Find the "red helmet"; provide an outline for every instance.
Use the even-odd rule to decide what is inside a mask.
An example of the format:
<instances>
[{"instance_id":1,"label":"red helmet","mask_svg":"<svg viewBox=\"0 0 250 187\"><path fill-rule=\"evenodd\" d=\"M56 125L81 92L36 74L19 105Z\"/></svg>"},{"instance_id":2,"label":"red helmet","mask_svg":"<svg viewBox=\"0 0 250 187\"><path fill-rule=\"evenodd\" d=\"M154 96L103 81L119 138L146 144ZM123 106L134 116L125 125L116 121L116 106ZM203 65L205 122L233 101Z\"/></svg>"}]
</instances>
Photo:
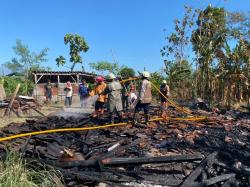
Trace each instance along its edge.
<instances>
[{"instance_id":1,"label":"red helmet","mask_svg":"<svg viewBox=\"0 0 250 187\"><path fill-rule=\"evenodd\" d=\"M96 76L96 80L95 78L96 82L100 83L104 81L105 80L104 77L100 76L98 76L97 78Z\"/></svg>"}]
</instances>

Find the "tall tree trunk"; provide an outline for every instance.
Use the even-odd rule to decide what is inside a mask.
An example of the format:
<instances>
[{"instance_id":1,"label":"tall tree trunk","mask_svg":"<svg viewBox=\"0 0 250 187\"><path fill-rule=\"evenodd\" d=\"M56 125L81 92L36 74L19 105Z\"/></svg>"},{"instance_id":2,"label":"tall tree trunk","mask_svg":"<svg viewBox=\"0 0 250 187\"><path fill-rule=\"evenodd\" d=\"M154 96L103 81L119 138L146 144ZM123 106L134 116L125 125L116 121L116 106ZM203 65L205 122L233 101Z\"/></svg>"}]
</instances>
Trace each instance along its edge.
<instances>
[{"instance_id":1,"label":"tall tree trunk","mask_svg":"<svg viewBox=\"0 0 250 187\"><path fill-rule=\"evenodd\" d=\"M73 71L76 64L74 61L71 67L71 73Z\"/></svg>"},{"instance_id":2,"label":"tall tree trunk","mask_svg":"<svg viewBox=\"0 0 250 187\"><path fill-rule=\"evenodd\" d=\"M203 94L204 94L204 98L210 103L211 99L210 96L211 98L210 82L209 66L209 58L205 64L205 84Z\"/></svg>"}]
</instances>

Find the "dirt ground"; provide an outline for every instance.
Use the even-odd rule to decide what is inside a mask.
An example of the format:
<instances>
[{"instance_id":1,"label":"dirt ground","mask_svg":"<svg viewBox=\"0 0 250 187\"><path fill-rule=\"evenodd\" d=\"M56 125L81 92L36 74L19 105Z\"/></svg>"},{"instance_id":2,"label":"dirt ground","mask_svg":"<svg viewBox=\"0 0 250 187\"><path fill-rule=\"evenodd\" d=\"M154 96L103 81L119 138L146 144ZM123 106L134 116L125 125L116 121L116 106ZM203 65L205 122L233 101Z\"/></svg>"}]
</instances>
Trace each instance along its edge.
<instances>
[{"instance_id":1,"label":"dirt ground","mask_svg":"<svg viewBox=\"0 0 250 187\"><path fill-rule=\"evenodd\" d=\"M26 121L26 119L35 119L43 117L43 116L34 111L30 111L29 114L23 115L20 117L16 116L15 114L11 114L11 116L9 117L1 117L0 126L0 128L5 126L11 123L21 123ZM62 110L64 108L61 106L55 106L54 104L50 104L52 105L43 106L40 111L46 116L52 113Z\"/></svg>"},{"instance_id":2,"label":"dirt ground","mask_svg":"<svg viewBox=\"0 0 250 187\"><path fill-rule=\"evenodd\" d=\"M62 111L67 111L78 112L79 110L82 111L82 110L80 107L80 101L78 96L74 96L73 99L72 103L72 107L69 109L64 107L64 101L58 102L53 102L50 104L43 104L41 108L40 112L44 114L45 116L52 115L59 113ZM5 126L11 123L21 123L26 121L26 119L35 119L43 117L42 115L32 110L32 111L29 112L29 114L24 114L20 117L19 117L14 114L13 114L9 117L1 117L0 124L0 128ZM3 116L4 110L3 110L1 111L0 112L0 116ZM90 105L93 103L89 103Z\"/></svg>"}]
</instances>

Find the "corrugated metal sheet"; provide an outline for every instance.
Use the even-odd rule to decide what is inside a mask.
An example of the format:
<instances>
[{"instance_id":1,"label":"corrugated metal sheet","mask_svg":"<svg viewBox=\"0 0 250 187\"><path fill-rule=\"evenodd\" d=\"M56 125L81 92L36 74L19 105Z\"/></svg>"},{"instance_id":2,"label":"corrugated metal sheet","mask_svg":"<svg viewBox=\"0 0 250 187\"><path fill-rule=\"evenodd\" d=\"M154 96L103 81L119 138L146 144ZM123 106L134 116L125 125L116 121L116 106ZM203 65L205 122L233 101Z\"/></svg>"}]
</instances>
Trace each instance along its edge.
<instances>
[{"instance_id":1,"label":"corrugated metal sheet","mask_svg":"<svg viewBox=\"0 0 250 187\"><path fill-rule=\"evenodd\" d=\"M67 75L71 74L69 75L74 75L78 74L85 75L96 76L96 74L86 72L80 71L72 71L74 72L70 71L33 71L32 74L42 74L46 75L44 74L50 75L54 74L55 75Z\"/></svg>"}]
</instances>

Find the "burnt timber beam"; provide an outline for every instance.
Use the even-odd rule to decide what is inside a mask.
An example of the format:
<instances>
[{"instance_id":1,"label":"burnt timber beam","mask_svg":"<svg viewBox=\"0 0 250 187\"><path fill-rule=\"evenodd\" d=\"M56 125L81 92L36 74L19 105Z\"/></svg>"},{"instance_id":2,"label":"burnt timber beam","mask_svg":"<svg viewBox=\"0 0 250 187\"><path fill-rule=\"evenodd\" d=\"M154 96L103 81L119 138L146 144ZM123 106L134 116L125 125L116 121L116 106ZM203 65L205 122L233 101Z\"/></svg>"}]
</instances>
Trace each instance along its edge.
<instances>
[{"instance_id":1,"label":"burnt timber beam","mask_svg":"<svg viewBox=\"0 0 250 187\"><path fill-rule=\"evenodd\" d=\"M140 164L138 165L143 164L162 163L179 162L190 162L195 161L202 160L203 156L204 155L198 154L192 154L188 155L177 155L154 157L150 157L132 158L109 158L101 161L105 165L113 166L111 165L118 165L133 164L135 165Z\"/></svg>"},{"instance_id":2,"label":"burnt timber beam","mask_svg":"<svg viewBox=\"0 0 250 187\"><path fill-rule=\"evenodd\" d=\"M162 163L181 162L190 162L195 161L202 160L203 156L204 155L198 154L193 154L191 155L179 155L169 156L151 157L131 158L109 158L102 160L93 160L74 161L68 162L58 162L54 164L57 166L59 166L63 168L80 167L94 166L98 166L98 161L105 166L111 166L126 165L130 164L135 165L158 163Z\"/></svg>"},{"instance_id":3,"label":"burnt timber beam","mask_svg":"<svg viewBox=\"0 0 250 187\"><path fill-rule=\"evenodd\" d=\"M216 184L216 183L225 181L235 178L236 175L232 173L228 174L224 174L219 176L213 177L209 179L203 181L199 183L197 182L189 184L190 187L192 186L193 187L199 187L210 186Z\"/></svg>"},{"instance_id":4,"label":"burnt timber beam","mask_svg":"<svg viewBox=\"0 0 250 187\"><path fill-rule=\"evenodd\" d=\"M213 152L215 153L212 153L205 158L199 165L196 169L192 171L190 175L184 180L181 186L182 187L190 187L191 184L194 183L195 180L199 177L202 172L204 168L208 163L209 161L210 163L214 160L218 153L217 152Z\"/></svg>"}]
</instances>

